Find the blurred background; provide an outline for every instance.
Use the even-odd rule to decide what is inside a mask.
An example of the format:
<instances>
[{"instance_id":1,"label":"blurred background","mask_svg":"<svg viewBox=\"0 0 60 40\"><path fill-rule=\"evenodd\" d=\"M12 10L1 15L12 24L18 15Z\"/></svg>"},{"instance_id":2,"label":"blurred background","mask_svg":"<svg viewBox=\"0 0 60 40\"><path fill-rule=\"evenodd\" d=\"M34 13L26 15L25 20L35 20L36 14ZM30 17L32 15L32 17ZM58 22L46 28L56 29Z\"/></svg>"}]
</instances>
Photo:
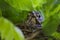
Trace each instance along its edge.
<instances>
[{"instance_id":1,"label":"blurred background","mask_svg":"<svg viewBox=\"0 0 60 40\"><path fill-rule=\"evenodd\" d=\"M0 0L0 40L25 40L26 39L26 40L60 40L60 0ZM36 18L39 18L40 17L34 16L34 17L31 17L31 16L33 16L33 15L29 15L30 13L35 13L36 14L36 13L39 13L40 16L42 17L42 21L41 22L39 22L41 19L39 21L35 21L39 19L34 19L34 17ZM42 28L41 29L42 29L42 33L41 33L41 30L37 28L35 28L35 26L32 27L32 25L31 24L33 23L33 25L37 25L34 23L33 22L39 22L38 24L43 26L41 26ZM32 23L31 23L31 20L29 21L30 17L32 18L33 21L32 21ZM25 30L28 29L28 32ZM34 33L38 33L36 35ZM42 37L42 35L45 35ZM30 36L33 38L30 38ZM28 20L29 22L27 22ZM34 35L36 36L34 37ZM35 11L33 12L33 11ZM29 18L27 19L27 18ZM36 12L37 11L37 12ZM29 16L29 17L28 17ZM40 23L40 24L39 23ZM38 26L37 26L38 27ZM38 30L37 30L38 29ZM34 30L35 30L35 31ZM31 31L31 32L30 32ZM34 31L34 32L33 31ZM30 35L30 36L29 36ZM32 35L32 36L31 35ZM33 37L32 37L33 36Z\"/></svg>"}]
</instances>

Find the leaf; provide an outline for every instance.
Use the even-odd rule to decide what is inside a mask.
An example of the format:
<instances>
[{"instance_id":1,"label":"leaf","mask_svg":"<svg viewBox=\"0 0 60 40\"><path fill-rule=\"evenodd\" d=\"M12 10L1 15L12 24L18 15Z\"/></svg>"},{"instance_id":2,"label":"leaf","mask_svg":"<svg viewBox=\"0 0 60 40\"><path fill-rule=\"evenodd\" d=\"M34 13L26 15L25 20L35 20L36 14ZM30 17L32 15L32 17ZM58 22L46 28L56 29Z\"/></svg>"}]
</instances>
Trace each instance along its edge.
<instances>
[{"instance_id":1,"label":"leaf","mask_svg":"<svg viewBox=\"0 0 60 40\"><path fill-rule=\"evenodd\" d=\"M55 32L59 23L59 19L57 17L59 16L56 14L52 16L50 16L45 22L47 23L44 23L43 31L44 30L46 31L44 32L48 35L50 35ZM48 21L48 19L49 19L49 20Z\"/></svg>"},{"instance_id":2,"label":"leaf","mask_svg":"<svg viewBox=\"0 0 60 40\"><path fill-rule=\"evenodd\" d=\"M6 19L2 17L0 19L0 29L1 37L2 39L11 40L15 39L16 40L24 40L24 37L22 32L21 31L20 29L18 32L18 27L16 30L16 28L11 22Z\"/></svg>"},{"instance_id":3,"label":"leaf","mask_svg":"<svg viewBox=\"0 0 60 40\"><path fill-rule=\"evenodd\" d=\"M46 35L50 35L51 36L55 31L56 33L57 26L58 28L59 21L59 17L58 16L60 9L60 4L59 6L58 1L54 0L48 0L46 4L43 5L42 10L45 16L45 22L43 24L43 29Z\"/></svg>"},{"instance_id":4,"label":"leaf","mask_svg":"<svg viewBox=\"0 0 60 40\"><path fill-rule=\"evenodd\" d=\"M28 13L28 11L22 10L24 11L21 10L19 11L12 7L6 2L3 0L0 1L1 3L0 7L2 12L2 16L6 18L16 24L24 21L25 20ZM16 21L16 19L17 19L17 20Z\"/></svg>"},{"instance_id":5,"label":"leaf","mask_svg":"<svg viewBox=\"0 0 60 40\"><path fill-rule=\"evenodd\" d=\"M54 37L59 40L60 40L60 33L55 32L51 35Z\"/></svg>"},{"instance_id":6,"label":"leaf","mask_svg":"<svg viewBox=\"0 0 60 40\"><path fill-rule=\"evenodd\" d=\"M51 15L54 15L55 12L56 14L59 10L60 12L60 5L59 5L54 9L55 10L51 12ZM52 13L53 13L53 14L52 14Z\"/></svg>"},{"instance_id":7,"label":"leaf","mask_svg":"<svg viewBox=\"0 0 60 40\"><path fill-rule=\"evenodd\" d=\"M45 4L45 0L4 0L8 3L13 7L18 10L25 10L30 11L35 9L33 8L37 8L36 7L43 4L44 2Z\"/></svg>"},{"instance_id":8,"label":"leaf","mask_svg":"<svg viewBox=\"0 0 60 40\"><path fill-rule=\"evenodd\" d=\"M2 12L0 8L0 18L2 16Z\"/></svg>"},{"instance_id":9,"label":"leaf","mask_svg":"<svg viewBox=\"0 0 60 40\"><path fill-rule=\"evenodd\" d=\"M11 5L13 7L18 10L32 10L33 9L32 5L31 0L4 0Z\"/></svg>"},{"instance_id":10,"label":"leaf","mask_svg":"<svg viewBox=\"0 0 60 40\"><path fill-rule=\"evenodd\" d=\"M52 13L51 13L59 4L58 5L58 0L47 0L47 1L44 5L43 3L42 10L47 18L48 16L49 18L50 14L54 14ZM58 12L58 9L57 10Z\"/></svg>"},{"instance_id":11,"label":"leaf","mask_svg":"<svg viewBox=\"0 0 60 40\"><path fill-rule=\"evenodd\" d=\"M24 40L24 36L22 32L20 31L22 30L16 27L15 30L17 33L14 33L15 40L17 40L17 39L20 40ZM18 35L17 36L17 34L18 34ZM18 39L18 38L19 38L20 39Z\"/></svg>"},{"instance_id":12,"label":"leaf","mask_svg":"<svg viewBox=\"0 0 60 40\"><path fill-rule=\"evenodd\" d=\"M37 8L35 7L40 6L46 2L46 0L32 0L32 4L33 8Z\"/></svg>"}]
</instances>

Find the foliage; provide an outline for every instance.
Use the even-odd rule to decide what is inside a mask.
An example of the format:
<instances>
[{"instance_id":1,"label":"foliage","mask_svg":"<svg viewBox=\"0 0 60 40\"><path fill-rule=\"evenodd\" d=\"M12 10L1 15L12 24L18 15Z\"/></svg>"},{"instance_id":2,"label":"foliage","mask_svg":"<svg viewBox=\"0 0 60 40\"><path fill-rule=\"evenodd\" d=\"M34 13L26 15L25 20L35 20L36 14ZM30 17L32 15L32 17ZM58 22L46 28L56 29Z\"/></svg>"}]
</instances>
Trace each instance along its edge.
<instances>
[{"instance_id":1,"label":"foliage","mask_svg":"<svg viewBox=\"0 0 60 40\"><path fill-rule=\"evenodd\" d=\"M7 40L14 40L12 39L19 40L24 40L24 37L22 32L20 31L22 30L18 31L19 29L14 26L11 22L6 19L2 17L0 17L0 32L2 40L4 39Z\"/></svg>"},{"instance_id":2,"label":"foliage","mask_svg":"<svg viewBox=\"0 0 60 40\"><path fill-rule=\"evenodd\" d=\"M44 11L44 14L45 14L45 22L43 23L44 25L43 25L43 30L46 30L44 31L47 35L50 35L60 39L59 36L58 37L56 35L59 35L60 33L57 33L56 29L57 30L57 27L58 27L60 21L59 20L60 20L59 16L58 15L60 15L60 3L57 2L60 2L59 0L49 0L49 1L47 1L47 3L43 5L42 9ZM55 35L55 34L57 34Z\"/></svg>"},{"instance_id":3,"label":"foliage","mask_svg":"<svg viewBox=\"0 0 60 40\"><path fill-rule=\"evenodd\" d=\"M59 37L60 37L60 33L57 33L56 29L57 30L57 28L60 23L60 0L0 0L0 16L2 17L0 18L0 31L2 33L2 39L5 38L6 35L6 40L12 40L13 37L15 38L15 40L24 40L24 37L21 38L21 32L20 32L20 35L19 34L17 34L18 32L16 32L15 27L12 23L17 24L17 23L21 23L26 20L27 15L28 15L29 11L37 10L37 11L42 11L42 15L44 16L44 19L45 21L43 22L43 29L46 35L52 36L58 39L58 40L60 40L60 38ZM12 21L10 22L10 21ZM11 22L13 22L11 23ZM9 29L11 29L9 30ZM6 19L5 18L6 18ZM9 21L8 21L9 20ZM8 32L9 31L9 32ZM9 35L8 34L9 34ZM59 36L58 36L59 35Z\"/></svg>"}]
</instances>

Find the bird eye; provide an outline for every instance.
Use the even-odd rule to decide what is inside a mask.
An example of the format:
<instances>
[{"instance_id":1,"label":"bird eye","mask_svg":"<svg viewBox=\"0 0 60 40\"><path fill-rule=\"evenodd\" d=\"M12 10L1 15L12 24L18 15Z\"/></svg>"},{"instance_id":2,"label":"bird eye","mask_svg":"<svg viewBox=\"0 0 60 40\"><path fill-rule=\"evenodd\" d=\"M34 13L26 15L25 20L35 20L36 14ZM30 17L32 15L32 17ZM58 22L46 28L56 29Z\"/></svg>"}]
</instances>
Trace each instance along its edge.
<instances>
[{"instance_id":1,"label":"bird eye","mask_svg":"<svg viewBox=\"0 0 60 40\"><path fill-rule=\"evenodd\" d=\"M40 14L39 17L40 19Z\"/></svg>"}]
</instances>

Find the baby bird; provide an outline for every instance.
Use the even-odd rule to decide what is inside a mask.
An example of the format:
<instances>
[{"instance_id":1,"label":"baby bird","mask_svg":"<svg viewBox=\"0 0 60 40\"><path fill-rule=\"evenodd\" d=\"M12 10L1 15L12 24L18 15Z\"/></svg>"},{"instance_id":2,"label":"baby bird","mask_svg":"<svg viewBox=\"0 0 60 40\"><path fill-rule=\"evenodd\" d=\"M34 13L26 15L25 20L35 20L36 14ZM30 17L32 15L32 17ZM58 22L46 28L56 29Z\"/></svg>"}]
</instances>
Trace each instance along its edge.
<instances>
[{"instance_id":1,"label":"baby bird","mask_svg":"<svg viewBox=\"0 0 60 40\"><path fill-rule=\"evenodd\" d=\"M40 14L40 13L36 11L33 11L29 13L27 21L27 25L34 28L42 28L41 25L41 24L43 21L42 22L43 18Z\"/></svg>"}]
</instances>

